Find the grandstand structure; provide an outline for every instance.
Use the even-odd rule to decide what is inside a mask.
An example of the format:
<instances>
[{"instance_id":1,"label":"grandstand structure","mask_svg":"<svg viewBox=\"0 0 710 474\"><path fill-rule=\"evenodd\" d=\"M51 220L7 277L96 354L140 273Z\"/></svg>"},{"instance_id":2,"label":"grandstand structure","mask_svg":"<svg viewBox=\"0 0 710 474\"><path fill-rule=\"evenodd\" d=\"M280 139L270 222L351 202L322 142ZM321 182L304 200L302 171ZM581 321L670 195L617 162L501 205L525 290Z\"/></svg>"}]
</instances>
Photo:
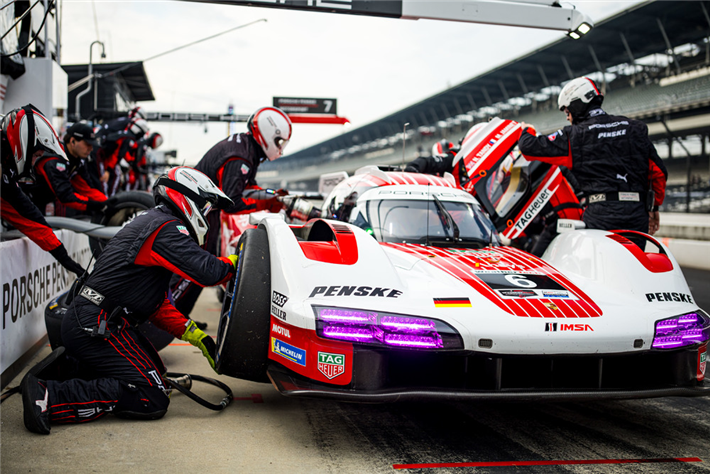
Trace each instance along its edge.
<instances>
[{"instance_id":1,"label":"grandstand structure","mask_svg":"<svg viewBox=\"0 0 710 474\"><path fill-rule=\"evenodd\" d=\"M260 167L259 183L297 190L315 190L320 174L335 171L353 171L367 164L402 164L428 152L436 141L445 138L457 143L472 125L496 116L532 123L540 133L550 133L567 124L564 115L557 110L557 96L565 82L584 74L596 80L605 95L604 109L610 114L620 114L645 121L657 149L669 169L669 188L665 210L710 212L710 163L708 159L708 140L710 136L710 1L673 2L669 1L647 1L600 22L583 40L575 41L566 37L385 117Z\"/></svg>"}]
</instances>

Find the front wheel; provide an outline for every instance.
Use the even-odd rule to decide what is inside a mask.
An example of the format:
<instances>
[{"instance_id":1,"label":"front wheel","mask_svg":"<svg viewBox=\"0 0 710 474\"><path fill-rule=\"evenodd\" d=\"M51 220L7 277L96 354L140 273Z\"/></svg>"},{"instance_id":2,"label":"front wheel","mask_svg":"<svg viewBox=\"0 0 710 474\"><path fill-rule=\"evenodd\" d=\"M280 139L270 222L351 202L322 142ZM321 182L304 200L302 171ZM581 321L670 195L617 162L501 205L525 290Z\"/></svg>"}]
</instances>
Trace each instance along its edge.
<instances>
[{"instance_id":1,"label":"front wheel","mask_svg":"<svg viewBox=\"0 0 710 474\"><path fill-rule=\"evenodd\" d=\"M219 373L238 378L259 382L269 382L266 372L268 363L271 283L270 274L270 260L268 236L264 229L248 229L243 233L237 246L239 257L236 275L228 285L223 302L217 337L217 353L216 368Z\"/></svg>"}]
</instances>

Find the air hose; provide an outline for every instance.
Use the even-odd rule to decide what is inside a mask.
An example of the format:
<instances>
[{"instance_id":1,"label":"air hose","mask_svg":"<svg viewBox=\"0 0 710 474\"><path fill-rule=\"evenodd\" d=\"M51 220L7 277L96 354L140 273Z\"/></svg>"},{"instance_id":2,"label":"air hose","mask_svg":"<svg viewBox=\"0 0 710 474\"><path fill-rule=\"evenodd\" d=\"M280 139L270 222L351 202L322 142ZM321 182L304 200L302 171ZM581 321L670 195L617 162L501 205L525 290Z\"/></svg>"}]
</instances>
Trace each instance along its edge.
<instances>
[{"instance_id":1,"label":"air hose","mask_svg":"<svg viewBox=\"0 0 710 474\"><path fill-rule=\"evenodd\" d=\"M233 399L233 394L229 386L215 379L198 375L190 374L182 374L174 372L167 372L164 379L174 388L201 405L211 410L220 411L227 407ZM195 394L191 390L192 380L203 382L216 386L224 391L226 395L219 404L214 404L207 401Z\"/></svg>"}]
</instances>

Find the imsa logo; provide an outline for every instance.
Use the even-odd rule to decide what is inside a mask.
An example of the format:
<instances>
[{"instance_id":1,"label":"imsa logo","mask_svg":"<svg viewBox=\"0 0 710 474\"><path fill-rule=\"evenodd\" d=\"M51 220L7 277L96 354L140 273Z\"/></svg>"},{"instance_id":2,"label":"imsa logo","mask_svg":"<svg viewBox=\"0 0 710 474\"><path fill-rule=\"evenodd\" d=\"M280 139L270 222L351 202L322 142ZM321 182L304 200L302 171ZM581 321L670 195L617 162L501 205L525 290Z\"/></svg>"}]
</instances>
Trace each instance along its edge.
<instances>
[{"instance_id":1,"label":"imsa logo","mask_svg":"<svg viewBox=\"0 0 710 474\"><path fill-rule=\"evenodd\" d=\"M545 332L571 331L580 332L594 332L593 328L587 324L570 324L558 323L545 323Z\"/></svg>"},{"instance_id":2,"label":"imsa logo","mask_svg":"<svg viewBox=\"0 0 710 474\"><path fill-rule=\"evenodd\" d=\"M321 352L318 352L318 370L325 375L328 379L332 379L343 374L345 371L345 355Z\"/></svg>"}]
</instances>

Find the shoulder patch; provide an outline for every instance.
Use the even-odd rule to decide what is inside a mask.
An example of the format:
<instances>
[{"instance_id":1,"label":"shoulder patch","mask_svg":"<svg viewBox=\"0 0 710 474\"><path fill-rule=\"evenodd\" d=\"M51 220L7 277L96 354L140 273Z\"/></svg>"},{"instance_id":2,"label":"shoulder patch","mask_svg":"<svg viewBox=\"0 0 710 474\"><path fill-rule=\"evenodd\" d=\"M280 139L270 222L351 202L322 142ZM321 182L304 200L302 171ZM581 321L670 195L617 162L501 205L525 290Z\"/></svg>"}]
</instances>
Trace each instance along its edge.
<instances>
[{"instance_id":1,"label":"shoulder patch","mask_svg":"<svg viewBox=\"0 0 710 474\"><path fill-rule=\"evenodd\" d=\"M555 141L555 139L563 134L562 130L559 130L547 136L548 140L551 141Z\"/></svg>"},{"instance_id":2,"label":"shoulder patch","mask_svg":"<svg viewBox=\"0 0 710 474\"><path fill-rule=\"evenodd\" d=\"M241 169L242 174L246 175L247 174L249 173L250 169L250 167L246 164L242 164Z\"/></svg>"},{"instance_id":3,"label":"shoulder patch","mask_svg":"<svg viewBox=\"0 0 710 474\"><path fill-rule=\"evenodd\" d=\"M64 162L58 161L57 161L56 165L56 169L63 172L64 171L66 170L66 165Z\"/></svg>"},{"instance_id":4,"label":"shoulder patch","mask_svg":"<svg viewBox=\"0 0 710 474\"><path fill-rule=\"evenodd\" d=\"M176 227L179 232L189 236L190 234L186 226L182 225L177 225Z\"/></svg>"}]
</instances>

